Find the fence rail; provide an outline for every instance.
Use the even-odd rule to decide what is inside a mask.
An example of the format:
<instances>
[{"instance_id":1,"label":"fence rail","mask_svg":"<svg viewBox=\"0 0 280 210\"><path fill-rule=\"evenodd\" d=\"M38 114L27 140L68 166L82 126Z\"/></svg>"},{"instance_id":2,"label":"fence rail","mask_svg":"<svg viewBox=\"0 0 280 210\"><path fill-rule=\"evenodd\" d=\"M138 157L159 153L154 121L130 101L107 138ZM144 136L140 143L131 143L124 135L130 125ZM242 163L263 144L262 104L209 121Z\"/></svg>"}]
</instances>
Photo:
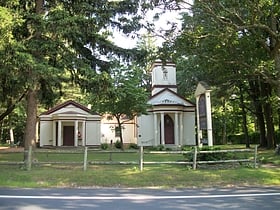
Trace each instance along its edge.
<instances>
[{"instance_id":1,"label":"fence rail","mask_svg":"<svg viewBox=\"0 0 280 210\"><path fill-rule=\"evenodd\" d=\"M32 147L29 148L27 156L28 157L27 162L19 161L0 161L0 165L26 165L27 170L31 170L32 165L62 164L77 165L82 165L85 172L87 169L88 165L138 165L141 172L144 168L144 165L159 164L187 165L191 165L194 170L197 170L197 165L202 164L218 164L222 163L251 162L254 164L254 168L258 167L257 166L257 146L253 149L241 149L221 150L201 151L196 147L190 151L145 151L142 145L138 151L104 151L88 149L88 147L84 147L84 149L70 150L53 150L49 149L45 150L35 150L35 153L56 154L79 154L83 155L82 161L32 161ZM201 154L226 153L229 153L229 152L233 153L242 152L254 152L254 158L252 159L249 158L245 159L234 159L207 161L198 160L198 155ZM181 161L183 160L175 161L145 161L144 159L146 154L180 154L184 155L187 154L191 154L194 159L191 161ZM129 153L138 153L138 160L132 161L112 161L112 154L121 152L122 154ZM102 153L109 154L109 161L97 161L89 160L88 155L89 152L94 152L94 154ZM2 154L6 154L8 152L1 152Z\"/></svg>"}]
</instances>

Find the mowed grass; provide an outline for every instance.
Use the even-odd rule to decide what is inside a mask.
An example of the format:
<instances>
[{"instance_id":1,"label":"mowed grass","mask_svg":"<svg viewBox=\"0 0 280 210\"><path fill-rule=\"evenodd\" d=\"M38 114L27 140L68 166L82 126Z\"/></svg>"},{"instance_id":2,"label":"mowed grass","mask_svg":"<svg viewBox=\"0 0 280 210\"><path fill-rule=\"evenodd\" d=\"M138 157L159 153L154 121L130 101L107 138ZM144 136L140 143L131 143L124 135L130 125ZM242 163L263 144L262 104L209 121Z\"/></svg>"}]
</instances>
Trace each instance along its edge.
<instances>
[{"instance_id":1,"label":"mowed grass","mask_svg":"<svg viewBox=\"0 0 280 210\"><path fill-rule=\"evenodd\" d=\"M266 165L262 165L258 168L254 169L251 164L244 164L237 167L228 167L225 169L215 168L215 166L209 167L198 168L198 170L192 170L191 166L181 165L168 165L164 164L158 165L145 165L143 171L140 171L138 165L93 165L89 164L87 171L83 171L83 154L74 153L36 153L35 156L38 162L44 162L51 161L55 162L60 161L67 162L64 164L50 164L36 165L32 167L31 171L26 171L19 165L0 165L0 186L3 187L145 187L168 188L212 187L251 186L280 186L280 156L275 155L273 151L264 150L258 152L258 160L264 163L273 163L273 167L266 167ZM93 152L89 152L88 157L88 161L138 161L140 155L136 152L130 153L104 153L98 154ZM144 161L176 161L184 159L183 155L177 154L144 154ZM23 157L23 153L0 153L0 161L22 161ZM78 164L68 164L66 163L78 162Z\"/></svg>"}]
</instances>

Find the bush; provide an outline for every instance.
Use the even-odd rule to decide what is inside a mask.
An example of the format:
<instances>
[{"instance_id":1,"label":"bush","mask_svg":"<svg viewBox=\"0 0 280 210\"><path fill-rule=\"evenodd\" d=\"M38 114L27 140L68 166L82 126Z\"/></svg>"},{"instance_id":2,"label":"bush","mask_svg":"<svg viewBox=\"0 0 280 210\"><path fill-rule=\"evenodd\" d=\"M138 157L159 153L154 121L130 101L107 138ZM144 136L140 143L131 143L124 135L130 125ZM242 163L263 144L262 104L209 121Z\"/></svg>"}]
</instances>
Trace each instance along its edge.
<instances>
[{"instance_id":1,"label":"bush","mask_svg":"<svg viewBox=\"0 0 280 210\"><path fill-rule=\"evenodd\" d=\"M102 151L103 150L107 150L109 148L109 144L107 143L102 143L101 146Z\"/></svg>"},{"instance_id":2,"label":"bush","mask_svg":"<svg viewBox=\"0 0 280 210\"><path fill-rule=\"evenodd\" d=\"M253 132L249 133L249 138L250 144L259 144L260 142L260 133L258 132Z\"/></svg>"},{"instance_id":3,"label":"bush","mask_svg":"<svg viewBox=\"0 0 280 210\"><path fill-rule=\"evenodd\" d=\"M275 133L275 142L276 144L280 144L280 132L278 129Z\"/></svg>"},{"instance_id":4,"label":"bush","mask_svg":"<svg viewBox=\"0 0 280 210\"><path fill-rule=\"evenodd\" d=\"M184 158L188 161L193 161L193 153L186 153L188 154L183 154ZM194 147L186 146L182 146L181 149L183 151L190 151L194 150Z\"/></svg>"},{"instance_id":5,"label":"bush","mask_svg":"<svg viewBox=\"0 0 280 210\"><path fill-rule=\"evenodd\" d=\"M233 155L229 153L198 153L197 156L197 161L209 161L224 160L228 159L228 158ZM221 148L215 147L203 147L198 149L200 150L198 151L210 151L221 150ZM189 154L184 154L184 158L185 157L187 161L193 161L193 157L194 153L187 153ZM186 151L190 151L189 147L183 150Z\"/></svg>"},{"instance_id":6,"label":"bush","mask_svg":"<svg viewBox=\"0 0 280 210\"><path fill-rule=\"evenodd\" d=\"M165 149L164 145L158 145L157 147L157 151L164 151Z\"/></svg>"},{"instance_id":7,"label":"bush","mask_svg":"<svg viewBox=\"0 0 280 210\"><path fill-rule=\"evenodd\" d=\"M149 147L150 152L151 151L164 151L165 149L163 145L157 145L159 146L155 146Z\"/></svg>"},{"instance_id":8,"label":"bush","mask_svg":"<svg viewBox=\"0 0 280 210\"><path fill-rule=\"evenodd\" d=\"M245 141L244 134L231 134L233 135L228 135L228 141L232 143L233 144L245 144Z\"/></svg>"},{"instance_id":9,"label":"bush","mask_svg":"<svg viewBox=\"0 0 280 210\"><path fill-rule=\"evenodd\" d=\"M184 151L190 151L194 149L195 148L191 146L187 146L185 145L181 147L181 150Z\"/></svg>"},{"instance_id":10,"label":"bush","mask_svg":"<svg viewBox=\"0 0 280 210\"><path fill-rule=\"evenodd\" d=\"M137 144L133 143L130 143L128 147L130 149L138 149L139 148Z\"/></svg>"},{"instance_id":11,"label":"bush","mask_svg":"<svg viewBox=\"0 0 280 210\"><path fill-rule=\"evenodd\" d=\"M120 140L118 140L114 143L115 147L115 148L120 149L122 148L122 144L121 144Z\"/></svg>"},{"instance_id":12,"label":"bush","mask_svg":"<svg viewBox=\"0 0 280 210\"><path fill-rule=\"evenodd\" d=\"M202 161L210 161L221 160L225 159L226 154L224 153L203 153L201 154L202 153L198 154L197 159L197 160ZM203 147L199 150L202 151L210 151L221 150L220 148L216 147L217 148L213 147Z\"/></svg>"},{"instance_id":13,"label":"bush","mask_svg":"<svg viewBox=\"0 0 280 210\"><path fill-rule=\"evenodd\" d=\"M245 137L243 133L239 134L236 134L228 135L228 141L232 143L233 144L243 144L247 143L245 141ZM252 144L258 144L260 141L260 133L258 132L250 132L248 135L249 139L249 143Z\"/></svg>"}]
</instances>

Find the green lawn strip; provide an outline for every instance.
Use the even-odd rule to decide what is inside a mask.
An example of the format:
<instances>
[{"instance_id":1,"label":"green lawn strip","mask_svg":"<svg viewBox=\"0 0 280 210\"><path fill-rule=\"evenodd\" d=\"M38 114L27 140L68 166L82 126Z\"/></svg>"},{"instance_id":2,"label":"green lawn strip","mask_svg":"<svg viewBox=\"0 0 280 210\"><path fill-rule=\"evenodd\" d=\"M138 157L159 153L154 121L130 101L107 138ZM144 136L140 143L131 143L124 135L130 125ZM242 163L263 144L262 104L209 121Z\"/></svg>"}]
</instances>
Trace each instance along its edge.
<instances>
[{"instance_id":1,"label":"green lawn strip","mask_svg":"<svg viewBox=\"0 0 280 210\"><path fill-rule=\"evenodd\" d=\"M257 169L252 168L252 163L244 163L241 165L235 164L233 168L229 165L226 169L217 167L214 165L210 167L204 164L198 167L196 171L192 170L191 166L179 165L168 165L164 164L158 165L144 165L144 171L141 172L138 165L96 165L88 164L88 171L83 171L83 153L63 151L54 153L50 152L35 152L35 159L39 162L47 162L51 161L56 162L65 162L65 164L49 164L33 165L31 171L27 171L18 165L0 165L0 186L3 187L97 187L160 187L164 188L205 187L225 186L264 185L275 185L280 186L280 181L279 177L280 171L280 156L274 154L274 150L260 150L258 153L258 159L261 164L267 163L276 164L276 167L269 168L261 166ZM139 155L138 151L126 153L116 152L103 152L89 151L88 156L88 161L133 161L137 162L139 159ZM187 159L182 154L144 154L144 161L182 161ZM23 153L0 153L0 161L23 161ZM244 154L240 153L236 153L233 155L242 158ZM253 152L245 155L250 158L253 157ZM67 164L70 162L76 162L79 164Z\"/></svg>"},{"instance_id":2,"label":"green lawn strip","mask_svg":"<svg viewBox=\"0 0 280 210\"><path fill-rule=\"evenodd\" d=\"M89 151L88 154L88 162L95 161L139 161L139 154L137 151L125 153L117 152L99 152ZM84 157L83 153L63 153L54 152L56 153L46 152L34 152L34 159L38 162L75 162L79 162L83 161ZM173 161L184 160L184 156L181 154L144 154L144 161ZM0 161L23 161L23 153L0 153Z\"/></svg>"},{"instance_id":3,"label":"green lawn strip","mask_svg":"<svg viewBox=\"0 0 280 210\"><path fill-rule=\"evenodd\" d=\"M280 155L276 155L274 150L260 150L258 153L258 158L259 162L263 164L270 163L278 165L280 165Z\"/></svg>"},{"instance_id":4,"label":"green lawn strip","mask_svg":"<svg viewBox=\"0 0 280 210\"><path fill-rule=\"evenodd\" d=\"M198 170L194 171L182 166L172 166L168 165L154 166L146 166L141 173L136 166L90 166L88 170L84 172L80 166L58 166L38 167L34 168L30 171L21 170L18 166L1 166L0 183L0 187L150 187L173 188L198 187L239 186L251 185L255 186L262 185L267 185L280 186L280 180L279 178L280 168L258 168L260 169L245 168L221 170Z\"/></svg>"}]
</instances>

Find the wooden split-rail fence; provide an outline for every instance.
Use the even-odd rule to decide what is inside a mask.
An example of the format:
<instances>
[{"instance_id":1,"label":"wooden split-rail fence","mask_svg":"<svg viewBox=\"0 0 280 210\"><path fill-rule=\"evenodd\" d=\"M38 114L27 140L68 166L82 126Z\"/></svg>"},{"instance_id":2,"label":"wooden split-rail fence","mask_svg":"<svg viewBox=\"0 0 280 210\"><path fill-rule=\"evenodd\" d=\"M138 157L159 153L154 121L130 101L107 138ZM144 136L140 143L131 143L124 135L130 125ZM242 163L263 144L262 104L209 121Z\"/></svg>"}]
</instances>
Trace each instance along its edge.
<instances>
[{"instance_id":1,"label":"wooden split-rail fence","mask_svg":"<svg viewBox=\"0 0 280 210\"><path fill-rule=\"evenodd\" d=\"M251 162L254 168L257 168L257 146L253 149L242 149L220 150L215 150L203 151L198 149L198 147L194 147L194 149L190 151L144 151L144 147L142 145L137 152L137 150L131 151L116 151L112 150L108 151L104 150L92 150L85 146L83 150L79 149L75 150L51 150L37 149L34 151L32 151L32 147L29 147L29 150L24 152L27 152L27 158L26 162L20 161L21 162L15 161L0 161L0 165L25 165L27 170L31 170L32 165L49 164L47 165L56 164L61 164L65 165L70 164L75 164L82 165L85 172L88 168L88 165L138 165L140 170L143 171L145 165L158 164L174 164L187 165L191 166L195 171L198 165L203 164L214 164ZM66 161L38 161L32 159L32 152L52 154L57 153L76 153L83 154L83 161ZM240 159L242 158L220 160L206 161L198 160L198 154L209 154L211 153L251 153L251 158ZM183 161L185 160L177 161L145 161L145 154L180 154L184 155L189 154L192 156L192 161ZM113 161L111 155L115 153L138 153L138 160L132 161ZM93 161L89 160L88 155L89 152L100 153L108 153L110 157L108 161Z\"/></svg>"}]
</instances>

